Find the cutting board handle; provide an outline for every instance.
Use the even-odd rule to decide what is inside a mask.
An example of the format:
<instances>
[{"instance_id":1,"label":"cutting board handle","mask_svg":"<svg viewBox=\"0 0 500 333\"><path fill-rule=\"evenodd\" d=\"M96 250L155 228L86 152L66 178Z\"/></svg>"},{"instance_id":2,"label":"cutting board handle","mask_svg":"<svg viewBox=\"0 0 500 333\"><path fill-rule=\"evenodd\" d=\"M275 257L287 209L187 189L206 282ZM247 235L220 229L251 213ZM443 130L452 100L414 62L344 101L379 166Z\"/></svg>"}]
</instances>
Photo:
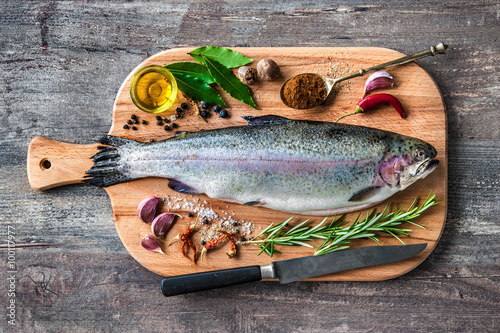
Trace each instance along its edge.
<instances>
[{"instance_id":1,"label":"cutting board handle","mask_svg":"<svg viewBox=\"0 0 500 333\"><path fill-rule=\"evenodd\" d=\"M42 137L34 137L31 142L28 150L27 163L27 169L29 182L32 188L36 190L45 190L55 187L83 182L86 171L92 167L93 162L90 158L98 151L98 143L86 145L73 144L55 141Z\"/></svg>"}]
</instances>

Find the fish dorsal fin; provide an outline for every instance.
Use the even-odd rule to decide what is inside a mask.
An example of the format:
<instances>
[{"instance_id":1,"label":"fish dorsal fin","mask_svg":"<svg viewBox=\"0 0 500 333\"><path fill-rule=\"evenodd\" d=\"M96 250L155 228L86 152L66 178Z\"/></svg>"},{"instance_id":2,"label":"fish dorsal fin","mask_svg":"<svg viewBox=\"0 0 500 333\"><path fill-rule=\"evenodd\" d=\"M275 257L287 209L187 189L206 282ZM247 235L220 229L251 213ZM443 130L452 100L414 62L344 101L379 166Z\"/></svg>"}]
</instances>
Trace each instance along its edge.
<instances>
[{"instance_id":1,"label":"fish dorsal fin","mask_svg":"<svg viewBox=\"0 0 500 333\"><path fill-rule=\"evenodd\" d=\"M248 121L248 125L251 126L267 125L285 123L290 121L291 120L280 116L272 115L266 115L264 116L260 116L256 117L252 116L244 116L243 118Z\"/></svg>"}]
</instances>

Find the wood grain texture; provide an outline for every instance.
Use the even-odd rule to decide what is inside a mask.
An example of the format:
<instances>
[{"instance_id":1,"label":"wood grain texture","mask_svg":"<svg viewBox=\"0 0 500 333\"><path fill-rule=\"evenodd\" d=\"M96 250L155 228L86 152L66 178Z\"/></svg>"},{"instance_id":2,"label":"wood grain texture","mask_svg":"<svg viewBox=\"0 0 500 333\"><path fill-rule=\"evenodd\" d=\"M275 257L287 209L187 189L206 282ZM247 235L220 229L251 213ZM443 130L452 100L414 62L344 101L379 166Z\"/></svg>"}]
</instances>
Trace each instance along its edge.
<instances>
[{"instance_id":1,"label":"wood grain texture","mask_svg":"<svg viewBox=\"0 0 500 333\"><path fill-rule=\"evenodd\" d=\"M98 144L82 145L70 144L56 141L41 137L35 137L30 144L27 157L27 172L29 181L32 188L36 190L46 190L55 187L73 184L82 183L84 178L82 177L93 164L91 158L98 150Z\"/></svg>"},{"instance_id":2,"label":"wood grain texture","mask_svg":"<svg viewBox=\"0 0 500 333\"><path fill-rule=\"evenodd\" d=\"M255 110L220 91L223 98L230 107L230 119L221 119L214 114L205 122L198 118L192 110L176 122L179 131L198 131L230 126L244 126L247 122L241 117L272 114L295 119L303 119L333 122L340 116L353 110L363 92L364 78L357 78L339 85L323 105L309 110L295 110L284 106L279 97L279 89L287 79L297 74L310 72L332 76L334 70L349 73L404 56L396 51L379 48L233 48L254 60L254 66L260 59L268 57L276 61L281 71L281 78L271 82L260 82L250 87L260 110ZM146 179L113 186L106 189L111 199L115 224L118 233L125 247L137 261L157 274L168 276L254 265L265 265L274 260L290 259L314 253L306 247L282 248L283 252L272 258L264 255L258 256L260 249L254 246L240 246L238 257L230 261L225 254L227 246L209 252L204 261L192 265L179 254L179 246L163 246L166 256L145 251L140 244L140 239L150 232L150 227L139 220L136 215L136 208L141 200L152 195L186 202L199 201L191 211L208 207L216 212L221 218L210 219L211 224L222 222L224 211L232 212L232 219L250 221L257 231L247 237L256 234L271 223L279 223L288 219L292 215L261 208L244 206L211 199L201 195L197 196L178 194L168 188L168 181L163 179ZM390 69L391 74L396 78L396 88L386 91L394 94L405 106L409 117L402 119L389 106L360 116L347 118L344 122L373 127L421 138L432 144L437 149L440 165L432 175L378 206L378 212L387 204L394 203L409 206L415 197L424 198L432 191L436 194L437 200L446 202L447 181L446 120L441 94L431 78L421 67L414 63ZM144 66L155 64L163 66L175 62L192 60L188 54L193 48L181 48L161 52L145 60L127 77L119 90L114 104L113 121L109 134L142 141L161 140L173 136L172 131L166 131L155 123L155 115L140 112L130 99L130 83L135 71ZM413 230L411 242L428 242L428 247L420 256L397 263L318 277L310 280L351 281L371 281L393 278L409 271L420 263L429 255L439 239L444 226L446 215L446 204L442 204L425 215L426 230ZM178 219L164 243L169 244L176 235L183 232L192 221L186 215L190 209L177 210L168 207L164 210L182 214L185 220ZM123 129L123 125L134 114L147 121L148 125L137 125L137 131ZM322 218L298 215L291 225L310 219L313 224L321 222ZM397 240L382 236L383 244L396 244ZM173 112L184 100L180 92L178 100L172 107ZM372 241L358 242L355 246L370 246ZM357 213L347 215L346 221L353 222ZM196 234L211 227L199 225ZM195 244L200 244L201 236L195 236Z\"/></svg>"},{"instance_id":3,"label":"wood grain texture","mask_svg":"<svg viewBox=\"0 0 500 333\"><path fill-rule=\"evenodd\" d=\"M144 1L28 1L4 0L0 13L0 144L2 151L0 158L0 226L2 262L7 260L5 226L16 227L17 297L17 327L8 327L4 309L0 326L4 332L142 332L146 331L191 332L368 332L497 332L500 325L500 247L499 243L500 187L498 180L499 167L500 120L498 113L500 91L499 70L500 45L498 41L500 26L498 2L490 0L470 1L344 1L288 2ZM154 53L185 46L213 45L265 47L384 47L408 54L441 40L451 46L445 57L424 59L418 62L436 82L443 95L448 121L448 186L447 221L441 240L430 256L414 270L397 279L377 282L299 282L284 286L274 282L264 282L170 298L161 297L159 287L160 277L144 268L129 255L116 234L109 197L103 189L82 185L72 185L40 192L30 189L26 171L26 158L30 141L36 136L77 144L90 144L110 130L115 96L125 78L139 64ZM5 263L2 268L1 308L8 303ZM50 279L48 287L58 295L36 287L29 276L40 286L43 278Z\"/></svg>"}]
</instances>

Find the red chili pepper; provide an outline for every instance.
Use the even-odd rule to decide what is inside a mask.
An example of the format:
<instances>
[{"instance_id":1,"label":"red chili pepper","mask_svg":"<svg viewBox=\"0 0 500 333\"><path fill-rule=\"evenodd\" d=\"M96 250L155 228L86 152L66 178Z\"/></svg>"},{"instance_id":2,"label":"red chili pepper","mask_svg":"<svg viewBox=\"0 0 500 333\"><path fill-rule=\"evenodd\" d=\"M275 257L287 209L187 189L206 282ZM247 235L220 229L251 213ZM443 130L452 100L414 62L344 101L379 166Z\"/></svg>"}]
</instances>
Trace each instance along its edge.
<instances>
[{"instance_id":1,"label":"red chili pepper","mask_svg":"<svg viewBox=\"0 0 500 333\"><path fill-rule=\"evenodd\" d=\"M375 94L367 97L358 102L356 107L355 112L345 115L337 119L336 122L345 117L356 114L365 112L371 110L375 108L379 105L383 103L389 103L398 113L402 119L406 117L403 107L397 98L389 94Z\"/></svg>"}]
</instances>

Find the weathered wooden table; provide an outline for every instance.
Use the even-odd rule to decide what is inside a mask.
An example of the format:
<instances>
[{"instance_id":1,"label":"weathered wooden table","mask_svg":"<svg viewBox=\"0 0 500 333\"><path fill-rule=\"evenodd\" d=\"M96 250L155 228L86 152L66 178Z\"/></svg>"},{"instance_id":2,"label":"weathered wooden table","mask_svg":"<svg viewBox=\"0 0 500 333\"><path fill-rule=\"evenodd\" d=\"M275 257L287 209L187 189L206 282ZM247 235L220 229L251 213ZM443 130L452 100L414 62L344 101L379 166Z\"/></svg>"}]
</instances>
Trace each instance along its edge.
<instances>
[{"instance_id":1,"label":"weathered wooden table","mask_svg":"<svg viewBox=\"0 0 500 333\"><path fill-rule=\"evenodd\" d=\"M499 59L500 6L494 1L432 1L413 3L408 1L368 2L345 1L339 4L323 1L308 3L293 1L281 4L274 2L222 2L202 1L178 2L151 1L143 2L3 1L0 13L0 85L1 141L0 226L2 262L0 301L2 309L1 327L4 332L140 332L146 331L269 332L274 331L309 332L421 331L430 332L496 332L500 326L499 166L500 123L497 106L500 102ZM425 48L440 40L451 46L446 56L418 61L436 81L443 95L448 117L448 213L444 233L435 250L426 261L410 273L393 280L378 282L300 282L282 286L275 282L263 282L164 299L159 290L160 277L142 267L126 252L115 231L109 199L103 189L76 184L39 193L30 188L26 174L26 155L30 140L37 135L72 143L90 143L110 130L112 104L120 85L131 70L149 56L166 49L186 46L215 45L228 46L385 47L408 54Z\"/></svg>"}]
</instances>

